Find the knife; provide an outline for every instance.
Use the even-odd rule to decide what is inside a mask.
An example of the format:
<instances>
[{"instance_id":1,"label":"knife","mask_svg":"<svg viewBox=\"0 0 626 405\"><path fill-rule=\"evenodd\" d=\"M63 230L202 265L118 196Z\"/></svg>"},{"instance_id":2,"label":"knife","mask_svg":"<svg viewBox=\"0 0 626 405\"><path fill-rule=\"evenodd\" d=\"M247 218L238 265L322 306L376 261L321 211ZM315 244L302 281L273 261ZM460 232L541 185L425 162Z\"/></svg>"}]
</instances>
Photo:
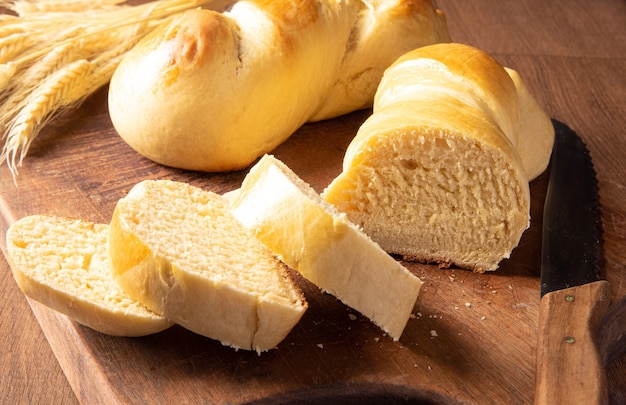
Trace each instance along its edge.
<instances>
[{"instance_id":1,"label":"knife","mask_svg":"<svg viewBox=\"0 0 626 405\"><path fill-rule=\"evenodd\" d=\"M596 330L609 305L609 284L599 276L601 255L601 231L597 179L590 155L585 144L576 133L560 122L553 121L555 128L555 140L550 162L550 174L544 208L543 223L541 270L541 294L539 314L535 403L541 405L608 404L608 395L603 356L596 343Z\"/></svg>"}]
</instances>

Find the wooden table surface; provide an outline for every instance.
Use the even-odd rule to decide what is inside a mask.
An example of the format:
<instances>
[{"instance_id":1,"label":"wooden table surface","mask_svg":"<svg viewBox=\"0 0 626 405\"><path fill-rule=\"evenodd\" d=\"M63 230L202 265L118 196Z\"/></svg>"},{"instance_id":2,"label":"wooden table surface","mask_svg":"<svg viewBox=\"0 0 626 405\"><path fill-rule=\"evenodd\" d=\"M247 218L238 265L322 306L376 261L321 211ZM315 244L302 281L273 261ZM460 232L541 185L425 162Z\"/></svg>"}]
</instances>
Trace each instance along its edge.
<instances>
[{"instance_id":1,"label":"wooden table surface","mask_svg":"<svg viewBox=\"0 0 626 405\"><path fill-rule=\"evenodd\" d=\"M518 70L533 94L552 117L565 123L582 137L588 145L598 173L604 230L605 269L612 284L611 298L615 303L626 295L626 120L626 2L622 0L553 0L520 0L513 2L497 0L439 0L437 5L447 13L449 29L455 41L470 44L489 52L502 63ZM71 404L87 398L76 383L76 376L66 376L74 383L72 387L57 360L61 353L54 353L31 307L14 282L5 259L0 254L0 403L15 404L46 403ZM77 140L76 124L87 136L95 130L91 122L106 122L106 88L89 99L79 110L70 112L50 124L28 158L18 180L20 188L16 190L6 166L0 167L0 199L13 203L28 198L24 203L31 211L46 210L51 213L68 214L62 206L50 210L45 201L33 201L39 190L28 190L33 184L25 179L40 170L42 195L53 193L54 178L66 176L76 183L76 193L88 202L80 204L81 211L72 213L94 221L106 221L115 199L122 191L119 186L93 178L80 178L81 164L100 172L107 179L105 164L92 161L83 163L78 156L67 156L64 145ZM529 357L520 366L520 377L512 403L532 403L535 336L528 332L526 353ZM626 404L626 356L622 355L607 368L611 396L614 404ZM475 274L457 272L451 276L466 281L467 288L494 288L497 277L481 283ZM187 174L166 169L138 159L144 173L186 179ZM469 403L489 403L489 395L466 389L457 399ZM225 191L243 177L241 172L213 183L217 191ZM482 336L478 345L506 345L506 336ZM102 143L103 152L122 148L120 139L110 136ZM0 211L5 217L25 213L16 205L4 206L0 203ZM333 127L334 123L322 123L299 131L304 140L308 132ZM436 312L431 312L424 328L431 329L440 325ZM432 295L437 277L420 269L420 276L425 276ZM364 119L366 113L360 112L346 118L355 125ZM55 159L66 161L66 165L54 165L48 174L44 164ZM529 304L527 316L537 316L537 304ZM295 172L306 172L308 163L301 161ZM286 157L290 151L288 146L281 150ZM190 180L197 181L200 175L192 174ZM495 294L507 289L501 284ZM98 156L99 151L91 151L93 156ZM63 194L74 195L66 189ZM528 285L539 285L531 280ZM332 164L327 170L336 170Z\"/></svg>"}]
</instances>

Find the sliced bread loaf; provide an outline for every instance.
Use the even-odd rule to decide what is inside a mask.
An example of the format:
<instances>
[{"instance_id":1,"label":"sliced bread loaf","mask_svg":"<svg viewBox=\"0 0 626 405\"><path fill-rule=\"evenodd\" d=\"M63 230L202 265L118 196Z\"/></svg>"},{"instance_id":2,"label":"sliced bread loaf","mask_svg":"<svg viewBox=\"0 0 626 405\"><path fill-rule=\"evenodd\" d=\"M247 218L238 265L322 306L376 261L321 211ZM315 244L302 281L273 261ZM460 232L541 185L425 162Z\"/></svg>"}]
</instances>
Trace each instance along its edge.
<instances>
[{"instance_id":1,"label":"sliced bread loaf","mask_svg":"<svg viewBox=\"0 0 626 405\"><path fill-rule=\"evenodd\" d=\"M110 257L116 280L129 295L184 327L199 334L221 341L224 345L260 352L274 348L282 341L305 312L307 305L300 290L291 277L286 266L230 214L227 203L220 195L202 190L185 183L164 180L154 181L139 182L117 204L112 218L108 244Z\"/></svg>"},{"instance_id":2,"label":"sliced bread loaf","mask_svg":"<svg viewBox=\"0 0 626 405\"><path fill-rule=\"evenodd\" d=\"M528 92L516 72L505 68L483 51L462 44L440 44L420 48L401 57L386 71L376 94L373 113L361 127L346 151L342 171L323 192L323 198L343 212L387 251L403 255L405 259L439 263L442 267L454 264L480 272L495 270L517 245L530 220L530 201L529 182L547 167L555 133L549 118Z\"/></svg>"},{"instance_id":3,"label":"sliced bread loaf","mask_svg":"<svg viewBox=\"0 0 626 405\"><path fill-rule=\"evenodd\" d=\"M287 264L298 271L311 282L369 318L395 340L400 338L416 302L422 282L382 249L358 228L326 202L307 184L282 162L270 155L265 155L250 171L244 180L241 188L228 194L234 216Z\"/></svg>"},{"instance_id":4,"label":"sliced bread loaf","mask_svg":"<svg viewBox=\"0 0 626 405\"><path fill-rule=\"evenodd\" d=\"M12 224L6 235L8 259L17 284L26 295L66 315L77 322L103 333L120 336L140 336L159 332L171 326L171 322L134 300L120 288L113 278L106 254L106 245L108 226L79 220L42 215L33 215L21 219Z\"/></svg>"}]
</instances>

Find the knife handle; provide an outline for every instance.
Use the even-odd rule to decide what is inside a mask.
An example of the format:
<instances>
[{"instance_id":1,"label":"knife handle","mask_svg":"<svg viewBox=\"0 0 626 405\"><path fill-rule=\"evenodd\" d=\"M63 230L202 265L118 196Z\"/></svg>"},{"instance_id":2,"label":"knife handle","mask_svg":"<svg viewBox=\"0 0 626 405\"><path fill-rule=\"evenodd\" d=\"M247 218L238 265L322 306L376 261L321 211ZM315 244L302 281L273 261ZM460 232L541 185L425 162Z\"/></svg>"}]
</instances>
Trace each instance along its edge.
<instances>
[{"instance_id":1,"label":"knife handle","mask_svg":"<svg viewBox=\"0 0 626 405\"><path fill-rule=\"evenodd\" d=\"M603 357L596 344L596 334L599 324L608 308L610 299L609 295L610 289L607 281L603 280L545 294L540 303L538 339L535 404L539 405L576 404L603 405L608 403L608 392Z\"/></svg>"}]
</instances>

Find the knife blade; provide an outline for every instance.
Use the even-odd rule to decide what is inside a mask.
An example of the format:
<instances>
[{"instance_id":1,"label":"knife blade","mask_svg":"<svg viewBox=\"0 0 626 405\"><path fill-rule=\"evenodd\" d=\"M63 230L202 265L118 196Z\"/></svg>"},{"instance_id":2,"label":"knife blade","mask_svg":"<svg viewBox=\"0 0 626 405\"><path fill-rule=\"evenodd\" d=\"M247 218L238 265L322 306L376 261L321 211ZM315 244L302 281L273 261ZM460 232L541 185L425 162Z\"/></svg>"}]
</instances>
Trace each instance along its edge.
<instances>
[{"instance_id":1,"label":"knife blade","mask_svg":"<svg viewBox=\"0 0 626 405\"><path fill-rule=\"evenodd\" d=\"M555 140L550 162L550 174L544 208L542 244L541 276L535 404L605 404L609 402L603 358L596 344L596 330L609 304L609 283L600 278L601 244L601 224L596 173L587 147L578 135L565 125L555 120Z\"/></svg>"}]
</instances>

